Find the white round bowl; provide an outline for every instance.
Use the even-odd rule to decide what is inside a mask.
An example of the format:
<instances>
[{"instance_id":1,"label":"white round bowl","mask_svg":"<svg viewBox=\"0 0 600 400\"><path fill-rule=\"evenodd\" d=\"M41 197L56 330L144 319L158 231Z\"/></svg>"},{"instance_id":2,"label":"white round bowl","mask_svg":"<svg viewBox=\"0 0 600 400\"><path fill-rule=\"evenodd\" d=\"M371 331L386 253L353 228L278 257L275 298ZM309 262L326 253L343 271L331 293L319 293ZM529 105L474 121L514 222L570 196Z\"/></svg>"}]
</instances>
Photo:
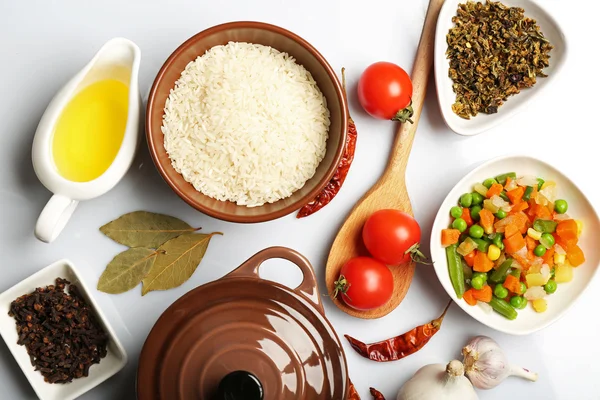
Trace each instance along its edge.
<instances>
[{"instance_id":1,"label":"white round bowl","mask_svg":"<svg viewBox=\"0 0 600 400\"><path fill-rule=\"evenodd\" d=\"M595 275L600 263L600 247L597 242L600 235L600 220L593 207L578 187L567 177L547 163L528 156L511 155L493 159L481 165L465 176L450 192L443 202L433 224L430 246L435 271L442 285L452 299L468 314L483 324L502 332L515 335L526 335L542 329L556 321L568 311L587 287ZM457 204L459 197L466 192L472 192L473 184L506 172L516 172L517 176L532 175L557 182L557 196L568 201L568 215L583 222L583 231L578 244L584 252L586 260L584 264L575 268L572 282L559 284L556 293L546 296L548 308L544 313L536 313L529 304L524 310L518 310L519 316L514 320L509 320L494 311L487 311L482 307L469 305L462 299L457 298L449 277L445 249L441 244L441 230L448 227L451 220L449 212L451 207Z\"/></svg>"}]
</instances>

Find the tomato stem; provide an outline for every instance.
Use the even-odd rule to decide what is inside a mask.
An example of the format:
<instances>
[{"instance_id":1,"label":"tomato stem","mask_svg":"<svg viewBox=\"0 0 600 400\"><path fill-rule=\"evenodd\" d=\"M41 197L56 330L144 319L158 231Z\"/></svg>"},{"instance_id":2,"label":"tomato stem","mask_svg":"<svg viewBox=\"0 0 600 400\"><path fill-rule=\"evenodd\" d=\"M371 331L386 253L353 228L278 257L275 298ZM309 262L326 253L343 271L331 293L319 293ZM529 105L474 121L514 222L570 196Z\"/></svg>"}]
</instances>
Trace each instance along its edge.
<instances>
[{"instance_id":1,"label":"tomato stem","mask_svg":"<svg viewBox=\"0 0 600 400\"><path fill-rule=\"evenodd\" d=\"M413 116L414 112L413 108L412 107L412 98L410 102L405 108L404 108L398 111L396 114L392 119L394 121L398 121L402 123L409 122L412 124L413 122L411 118Z\"/></svg>"},{"instance_id":2,"label":"tomato stem","mask_svg":"<svg viewBox=\"0 0 600 400\"><path fill-rule=\"evenodd\" d=\"M342 293L342 296L346 296L349 300L350 298L347 294L347 290L349 289L350 285L350 284L346 279L344 275L340 275L338 279L334 283L334 287L333 298L337 298L338 294Z\"/></svg>"},{"instance_id":3,"label":"tomato stem","mask_svg":"<svg viewBox=\"0 0 600 400\"><path fill-rule=\"evenodd\" d=\"M420 251L419 246L420 248L420 243L416 243L410 247L406 250L404 254L410 254L410 257L412 261L418 263L428 265L433 265L433 262L432 262Z\"/></svg>"}]
</instances>

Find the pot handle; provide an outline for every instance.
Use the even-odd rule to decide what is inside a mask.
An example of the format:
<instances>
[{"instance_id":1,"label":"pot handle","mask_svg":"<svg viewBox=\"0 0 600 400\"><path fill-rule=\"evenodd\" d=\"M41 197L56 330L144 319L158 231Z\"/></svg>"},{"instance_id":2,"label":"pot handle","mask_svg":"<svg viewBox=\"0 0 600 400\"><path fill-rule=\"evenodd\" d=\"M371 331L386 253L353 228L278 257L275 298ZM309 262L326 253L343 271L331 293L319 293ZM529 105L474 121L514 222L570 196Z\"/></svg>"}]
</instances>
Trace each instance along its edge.
<instances>
[{"instance_id":1,"label":"pot handle","mask_svg":"<svg viewBox=\"0 0 600 400\"><path fill-rule=\"evenodd\" d=\"M226 277L252 277L261 279L258 272L261 264L268 259L278 258L285 259L293 263L299 267L303 274L303 279L299 286L293 290L307 299L314 304L320 313L324 314L323 305L318 290L317 280L312 267L308 259L298 252L289 248L283 247L270 247L255 254L233 271L226 275Z\"/></svg>"}]
</instances>

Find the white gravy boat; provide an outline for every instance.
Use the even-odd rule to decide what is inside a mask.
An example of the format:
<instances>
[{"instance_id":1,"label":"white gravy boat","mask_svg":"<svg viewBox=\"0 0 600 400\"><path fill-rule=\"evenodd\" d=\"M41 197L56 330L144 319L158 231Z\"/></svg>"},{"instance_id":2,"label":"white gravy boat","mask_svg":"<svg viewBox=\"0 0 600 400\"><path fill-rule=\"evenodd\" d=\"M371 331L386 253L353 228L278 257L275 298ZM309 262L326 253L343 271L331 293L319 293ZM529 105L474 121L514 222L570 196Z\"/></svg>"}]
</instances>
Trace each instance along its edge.
<instances>
[{"instance_id":1,"label":"white gravy boat","mask_svg":"<svg viewBox=\"0 0 600 400\"><path fill-rule=\"evenodd\" d=\"M49 243L59 235L72 215L79 201L95 198L112 189L122 178L132 164L139 141L140 122L142 109L138 83L138 77L141 55L140 49L132 41L122 38L114 38L106 43L88 64L69 81L51 100L38 125L33 142L32 155L33 167L38 178L44 186L54 194L41 213L35 228L35 236L42 241ZM73 182L60 175L53 159L52 146L55 126L63 110L74 96L89 85L104 79L116 79L128 85L128 110L126 127L120 148L114 160L105 172L96 179L86 182Z\"/></svg>"}]
</instances>

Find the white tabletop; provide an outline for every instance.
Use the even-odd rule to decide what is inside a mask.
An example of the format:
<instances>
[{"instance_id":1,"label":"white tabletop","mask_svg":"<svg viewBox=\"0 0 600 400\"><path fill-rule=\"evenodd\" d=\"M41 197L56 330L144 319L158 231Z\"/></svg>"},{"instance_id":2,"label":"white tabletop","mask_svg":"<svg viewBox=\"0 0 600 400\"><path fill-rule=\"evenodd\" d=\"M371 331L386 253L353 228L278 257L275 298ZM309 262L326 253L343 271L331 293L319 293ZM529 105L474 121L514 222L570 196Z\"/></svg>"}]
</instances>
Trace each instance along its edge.
<instances>
[{"instance_id":1,"label":"white tabletop","mask_svg":"<svg viewBox=\"0 0 600 400\"><path fill-rule=\"evenodd\" d=\"M101 235L97 228L124 213L140 209L171 214L209 231L222 230L226 236L214 238L202 263L190 280L177 289L140 296L140 287L120 296L92 291L126 347L130 362L121 373L84 395L84 399L135 399L135 380L138 354L150 329L163 310L188 290L220 277L260 249L279 244L299 250L312 261L323 289L324 264L333 238L350 208L381 175L395 130L393 123L369 119L356 103L355 86L362 70L373 61L386 60L396 62L410 72L426 9L426 0L325 1L321 0L287 1L117 1L88 2L76 0L41 1L2 1L0 7L0 235L1 261L0 292L61 257L69 258L78 266L90 287L94 287L105 266L122 248ZM235 20L257 20L280 25L302 36L322 52L335 69L347 68L351 108L359 133L356 158L342 191L328 207L308 219L296 220L294 214L269 223L246 225L226 224L195 211L178 198L160 178L143 144L134 166L118 186L103 197L82 203L60 237L48 246L33 237L34 222L50 194L37 180L30 161L31 142L38 120L55 91L90 58L106 40L122 35L136 42L142 50L140 85L144 99L156 73L169 54L188 37L215 24ZM428 244L433 218L444 197L458 179L482 161L504 153L524 152L550 161L578 184L594 205L600 205L600 187L598 183L598 96L600 85L592 55L597 60L596 30L600 3L587 0L570 1L544 0L545 7L563 24L570 47L566 67L544 97L501 126L476 137L458 137L446 127L440 115L432 79L409 164L407 180L415 214L423 229L423 242ZM456 357L470 336L482 334L495 338L504 348L512 361L538 372L541 378L535 384L512 378L493 390L479 393L481 399L598 399L600 390L600 342L596 339L600 329L596 297L600 291L600 279L596 279L579 301L563 319L541 332L525 337L513 337L490 330L457 308L452 306L441 330L423 350L401 361L381 365L358 357L344 342L351 376L363 399L369 399L368 386L377 387L391 400L404 381L425 364L446 362ZM404 332L437 316L448 299L431 268L419 265L407 297L395 311L380 320L358 320L343 313L325 299L326 314L340 335L347 333L370 342ZM0 340L0 398L13 400L36 398L5 344ZM264 275L292 284L300 274L284 262L271 262Z\"/></svg>"}]
</instances>

